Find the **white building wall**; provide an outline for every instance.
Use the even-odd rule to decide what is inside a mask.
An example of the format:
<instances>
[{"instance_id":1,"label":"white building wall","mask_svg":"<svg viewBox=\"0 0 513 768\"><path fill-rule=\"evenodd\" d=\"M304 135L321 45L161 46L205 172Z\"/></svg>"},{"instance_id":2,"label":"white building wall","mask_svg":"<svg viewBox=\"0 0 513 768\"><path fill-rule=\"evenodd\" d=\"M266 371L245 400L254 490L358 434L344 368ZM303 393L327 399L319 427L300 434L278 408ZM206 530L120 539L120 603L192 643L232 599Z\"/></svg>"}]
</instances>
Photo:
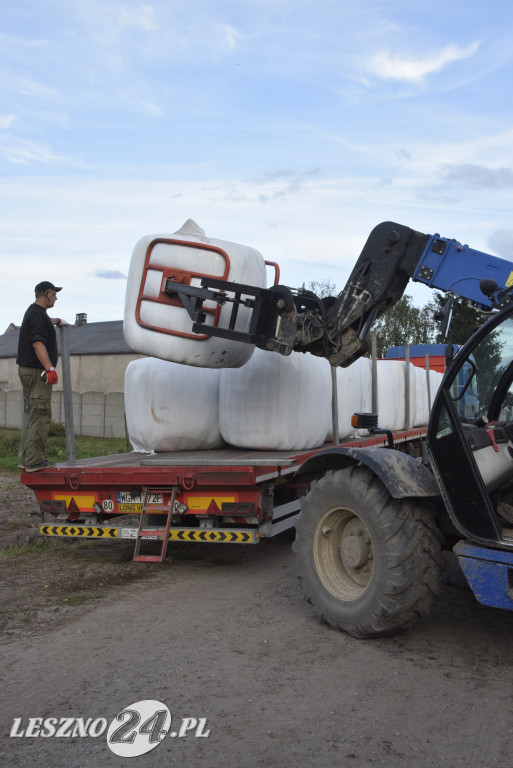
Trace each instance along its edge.
<instances>
[{"instance_id":1,"label":"white building wall","mask_svg":"<svg viewBox=\"0 0 513 768\"><path fill-rule=\"evenodd\" d=\"M73 417L75 434L108 437L124 437L126 433L124 405L124 380L126 368L130 362L144 356L132 354L120 354L118 355L72 355L70 362L73 398ZM0 427L21 428L23 403L22 390L15 358L1 358L0 363ZM57 370L60 377L58 384L54 386L52 394L52 420L58 423L64 423L64 412L62 378L62 369L59 363Z\"/></svg>"}]
</instances>

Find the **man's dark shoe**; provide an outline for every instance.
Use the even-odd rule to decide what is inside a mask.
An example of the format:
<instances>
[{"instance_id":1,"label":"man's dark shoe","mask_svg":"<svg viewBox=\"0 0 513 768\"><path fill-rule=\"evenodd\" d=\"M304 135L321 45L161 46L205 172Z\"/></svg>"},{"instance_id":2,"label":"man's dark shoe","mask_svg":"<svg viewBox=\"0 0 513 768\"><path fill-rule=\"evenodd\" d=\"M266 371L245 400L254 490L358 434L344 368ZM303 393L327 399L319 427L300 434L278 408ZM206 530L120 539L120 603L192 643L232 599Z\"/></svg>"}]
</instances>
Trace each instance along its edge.
<instances>
[{"instance_id":1,"label":"man's dark shoe","mask_svg":"<svg viewBox=\"0 0 513 768\"><path fill-rule=\"evenodd\" d=\"M50 468L55 466L56 463L45 460L35 465L27 466L25 468L25 472L36 472L45 469Z\"/></svg>"}]
</instances>

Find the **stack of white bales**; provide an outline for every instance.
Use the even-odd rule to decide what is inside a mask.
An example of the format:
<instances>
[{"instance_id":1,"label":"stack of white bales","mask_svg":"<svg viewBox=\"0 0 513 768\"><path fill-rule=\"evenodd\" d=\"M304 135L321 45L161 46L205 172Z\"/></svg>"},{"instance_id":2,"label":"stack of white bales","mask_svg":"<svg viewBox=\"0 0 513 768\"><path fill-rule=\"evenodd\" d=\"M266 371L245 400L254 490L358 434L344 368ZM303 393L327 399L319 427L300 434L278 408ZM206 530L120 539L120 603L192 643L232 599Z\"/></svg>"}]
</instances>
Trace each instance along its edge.
<instances>
[{"instance_id":1,"label":"stack of white bales","mask_svg":"<svg viewBox=\"0 0 513 768\"><path fill-rule=\"evenodd\" d=\"M377 360L377 410L379 427L393 431L406 429L427 424L429 416L429 405L433 400L442 378L442 374L416 367L413 364L395 360ZM373 411L372 370L372 361L368 358L360 358L347 368L337 368L338 431L341 439L356 433L351 425L351 416L358 412L368 413ZM406 375L410 376L409 420L406 405ZM332 439L331 428L327 439ZM428 376L431 389L428 394ZM363 430L355 434L363 434Z\"/></svg>"},{"instance_id":2,"label":"stack of white bales","mask_svg":"<svg viewBox=\"0 0 513 768\"><path fill-rule=\"evenodd\" d=\"M192 321L180 301L170 302L164 292L168 278L198 286L204 274L250 285L266 287L264 258L254 249L228 242L210 239L194 221L188 220L180 230L172 235L147 236L135 246L130 268L125 305L124 334L127 343L133 350L152 357L130 362L125 375L125 405L128 430L132 444L138 451L165 451L211 449L226 443L248 449L297 450L320 447L332 435L331 367L326 360L307 354L293 353L288 357L256 349L251 345L207 335L199 336L192 333ZM378 366L378 411L380 427L398 429L428 422L426 372L411 365L410 424L406 424L404 375L406 364L398 361L379 361ZM337 369L340 439L353 433L350 420L354 412L372 411L372 362L362 357L347 369ZM245 331L249 329L250 310L240 306L235 330ZM226 327L231 307L229 303L221 308L220 326ZM213 322L214 314L209 314L206 322Z\"/></svg>"},{"instance_id":3,"label":"stack of white bales","mask_svg":"<svg viewBox=\"0 0 513 768\"><path fill-rule=\"evenodd\" d=\"M129 363L125 378L125 399L128 433L136 451L169 451L211 449L227 443L237 447L258 450L298 450L315 448L332 439L331 370L326 360L307 354L293 353L288 357L256 349L249 363L238 369L201 369L153 358L145 358ZM410 364L410 423L406 424L405 389L406 363L398 361L377 361L378 399L378 424L383 428L397 430L426 424L429 414L426 371ZM362 357L346 369L337 369L339 436L342 440L355 433L350 420L353 412L370 412L372 408L372 362ZM441 374L430 372L432 399L441 380Z\"/></svg>"}]
</instances>

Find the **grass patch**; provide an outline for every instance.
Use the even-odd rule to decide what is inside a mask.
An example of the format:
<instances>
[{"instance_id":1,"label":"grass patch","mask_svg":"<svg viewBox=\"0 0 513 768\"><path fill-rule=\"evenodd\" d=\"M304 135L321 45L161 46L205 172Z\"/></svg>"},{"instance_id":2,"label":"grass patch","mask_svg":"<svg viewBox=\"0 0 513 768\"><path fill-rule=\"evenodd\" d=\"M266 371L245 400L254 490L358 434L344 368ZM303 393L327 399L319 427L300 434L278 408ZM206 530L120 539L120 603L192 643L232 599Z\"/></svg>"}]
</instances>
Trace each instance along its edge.
<instances>
[{"instance_id":1,"label":"grass patch","mask_svg":"<svg viewBox=\"0 0 513 768\"><path fill-rule=\"evenodd\" d=\"M88 458L128 452L132 449L126 438L103 438L88 436L75 436L75 453L77 459ZM17 468L17 460L20 436L20 430L16 429L0 428L0 469L15 472ZM46 454L47 459L57 463L66 461L67 456L64 427L59 424L52 423L48 440Z\"/></svg>"},{"instance_id":2,"label":"grass patch","mask_svg":"<svg viewBox=\"0 0 513 768\"><path fill-rule=\"evenodd\" d=\"M133 543L115 541L101 542L97 539L93 540L74 538L55 538L48 542L52 545L52 554L56 560L63 562L79 562L118 566L132 561L133 553Z\"/></svg>"},{"instance_id":3,"label":"grass patch","mask_svg":"<svg viewBox=\"0 0 513 768\"><path fill-rule=\"evenodd\" d=\"M118 542L101 543L96 540L91 540L75 538L66 538L38 536L32 540L18 545L13 545L0 551L0 562L9 562L10 564L27 555L48 555L57 563L75 562L94 563L118 566L132 561L133 547L125 546Z\"/></svg>"},{"instance_id":4,"label":"grass patch","mask_svg":"<svg viewBox=\"0 0 513 768\"><path fill-rule=\"evenodd\" d=\"M48 547L49 542L41 538L37 538L33 540L19 545L14 545L10 547L0 550L0 561L13 560L28 554L38 554L46 550Z\"/></svg>"},{"instance_id":5,"label":"grass patch","mask_svg":"<svg viewBox=\"0 0 513 768\"><path fill-rule=\"evenodd\" d=\"M12 471L16 471L18 449L20 436L20 430L2 428L0 431L0 468Z\"/></svg>"},{"instance_id":6,"label":"grass patch","mask_svg":"<svg viewBox=\"0 0 513 768\"><path fill-rule=\"evenodd\" d=\"M57 604L65 606L78 606L82 605L87 602L94 600L100 599L102 597L101 595L85 591L77 591L66 596L60 597L57 602Z\"/></svg>"},{"instance_id":7,"label":"grass patch","mask_svg":"<svg viewBox=\"0 0 513 768\"><path fill-rule=\"evenodd\" d=\"M10 519L5 522L5 530L8 532L12 532L19 531L27 529L34 527L31 521L27 519L21 519L23 520L15 519L16 520Z\"/></svg>"}]
</instances>

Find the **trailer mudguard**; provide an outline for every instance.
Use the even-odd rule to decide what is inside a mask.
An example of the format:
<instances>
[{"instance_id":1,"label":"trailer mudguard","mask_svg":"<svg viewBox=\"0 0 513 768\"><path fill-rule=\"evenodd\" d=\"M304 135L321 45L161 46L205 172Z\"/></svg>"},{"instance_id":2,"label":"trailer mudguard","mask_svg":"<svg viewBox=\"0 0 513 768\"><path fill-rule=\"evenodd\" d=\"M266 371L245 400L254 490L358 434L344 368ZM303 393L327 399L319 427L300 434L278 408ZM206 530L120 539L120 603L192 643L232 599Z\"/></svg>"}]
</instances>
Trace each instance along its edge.
<instances>
[{"instance_id":1,"label":"trailer mudguard","mask_svg":"<svg viewBox=\"0 0 513 768\"><path fill-rule=\"evenodd\" d=\"M420 461L401 451L385 448L351 448L337 447L322 452L305 461L297 471L296 476L305 473L312 473L316 474L347 467L356 464L363 464L376 474L394 498L417 497L433 497L439 495L439 490L434 476Z\"/></svg>"}]
</instances>

